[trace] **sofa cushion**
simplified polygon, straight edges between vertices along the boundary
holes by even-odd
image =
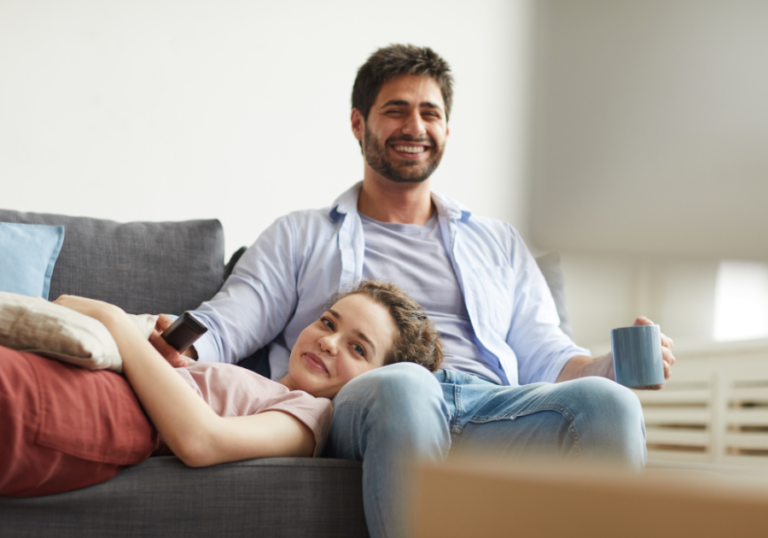
[[[537,257],[536,261],[546,281],[555,302],[560,321],[560,329],[573,340],[573,332],[569,320],[566,303],[563,274],[560,262],[560,257],[558,253],[554,252]]]
[[[51,278],[50,297],[55,299],[59,294],[72,294],[103,300],[119,306],[130,313],[168,313],[179,314],[186,310],[194,309],[217,292],[223,282],[224,266],[224,238],[221,223],[217,220],[200,220],[180,222],[142,222],[122,223],[106,220],[48,214],[27,213],[0,209],[0,222],[12,222],[34,224],[63,225],[66,230],[65,240]]]
[[[98,485],[71,492],[41,497],[20,499],[0,498],[0,523],[3,537],[30,537],[83,538],[109,536],[140,537],[153,536],[167,538],[196,536],[296,538],[310,536],[320,538],[362,538],[368,536],[362,505],[362,467],[360,462],[321,458],[263,458],[194,469],[187,467],[176,457],[152,457],[141,464],[124,469],[113,479]]]
[[[0,291],[16,293],[31,296],[38,296],[48,299],[52,273],[64,240],[64,228],[60,226],[53,226],[0,222],[0,282]]]

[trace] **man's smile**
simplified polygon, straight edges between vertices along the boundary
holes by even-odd
[[[416,146],[396,145],[392,145],[393,149],[398,152],[404,153],[417,154],[425,152],[428,148],[424,146]]]
[[[432,146],[428,141],[400,140],[391,141],[387,144],[395,153],[400,158],[408,160],[420,159],[427,156]]]

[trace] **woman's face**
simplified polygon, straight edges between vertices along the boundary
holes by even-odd
[[[315,396],[333,398],[346,383],[361,374],[383,365],[385,357],[394,342],[397,332],[394,322],[386,309],[364,294],[351,294],[338,301],[321,315],[319,319],[302,331],[291,353],[288,373],[280,382],[292,390],[303,390]]]

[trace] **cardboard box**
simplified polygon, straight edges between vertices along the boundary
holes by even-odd
[[[412,535],[417,538],[486,537],[514,536],[523,538],[554,537],[627,538],[644,537],[663,538],[768,537],[768,483],[763,475],[757,480],[735,479],[711,473],[636,473],[592,465],[575,466],[545,461],[519,461],[515,463],[489,456],[455,458],[444,465],[424,464],[416,465],[411,522]]]

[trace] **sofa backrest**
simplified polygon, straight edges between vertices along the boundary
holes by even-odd
[[[222,286],[224,274],[224,238],[222,224],[217,220],[199,220],[179,222],[142,222],[122,223],[106,220],[50,214],[29,213],[0,209],[0,222],[58,225],[66,226],[64,242],[53,272],[49,297],[53,300],[61,294],[78,295],[106,301],[119,306],[130,313],[163,313],[180,314],[184,311],[196,308],[202,302],[211,298]]]

